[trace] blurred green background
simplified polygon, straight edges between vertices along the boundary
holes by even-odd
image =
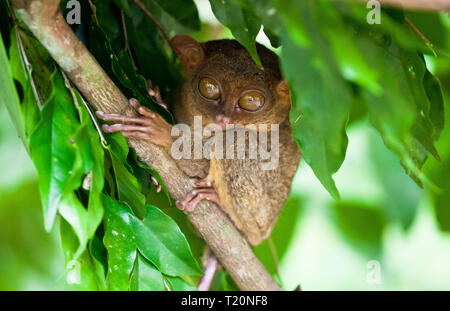
[[[437,199],[430,189],[420,189],[405,173],[396,156],[384,146],[379,134],[370,126],[366,117],[348,126],[349,146],[344,164],[334,177],[342,198],[340,202],[335,202],[316,178],[310,168],[302,161],[293,184],[291,197],[276,226],[272,240],[254,248],[270,271],[275,269],[274,262],[279,261],[278,274],[285,288],[295,288],[299,283],[304,290],[450,290],[450,232],[441,229],[449,230],[450,212],[444,208],[437,211],[441,216],[441,223],[437,223],[433,201]],[[44,231],[35,169],[14,129],[6,108],[1,106],[0,114],[0,290],[56,290],[73,289],[66,281],[63,256],[57,231],[59,226],[54,226],[53,232],[48,233]],[[432,178],[450,178],[450,125],[448,121],[437,146],[443,162],[439,164],[435,159],[429,159],[425,166],[425,173]],[[202,31],[194,36],[200,40],[232,37],[214,18],[207,1],[197,0],[198,7],[203,24]],[[450,65],[427,58],[428,68],[440,78],[445,94],[446,117],[449,121]],[[444,187],[439,197],[450,207],[449,195]],[[271,248],[276,253],[275,258],[264,258],[264,248]],[[268,39],[261,33],[257,40],[268,45]],[[448,215],[446,222],[442,220],[442,215]],[[283,243],[277,243],[281,238]]]

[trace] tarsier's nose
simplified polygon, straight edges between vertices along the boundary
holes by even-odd
[[[221,127],[224,131],[226,129],[226,125],[229,124],[230,124],[231,118],[222,114],[218,114],[215,119],[215,123]]]

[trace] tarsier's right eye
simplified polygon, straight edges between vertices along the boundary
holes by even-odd
[[[200,79],[198,87],[199,91],[201,95],[208,99],[214,100],[219,99],[221,95],[220,90],[218,83],[214,80],[210,78],[205,77],[205,78]]]

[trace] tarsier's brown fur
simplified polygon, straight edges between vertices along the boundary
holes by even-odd
[[[199,43],[187,36],[175,36],[170,43],[183,64],[184,74],[181,84],[169,97],[169,110],[173,113],[176,123],[184,123],[193,126],[194,116],[202,116],[203,125],[217,123],[225,116],[229,124],[253,125],[266,124],[279,124],[279,163],[276,169],[270,170],[261,170],[261,159],[224,159],[176,160],[179,166],[188,176],[203,178],[211,182],[217,193],[222,208],[230,217],[238,229],[244,233],[250,243],[255,245],[268,237],[289,194],[291,183],[300,159],[300,152],[293,137],[289,121],[290,99],[288,86],[281,74],[276,54],[261,45],[256,46],[264,69],[258,67],[245,49],[236,40],[221,40]],[[257,111],[251,112],[236,108],[236,104],[243,92],[256,89],[264,94],[265,102],[263,107]],[[216,103],[212,103],[201,96],[198,90],[199,80],[203,77],[212,77],[221,85],[221,99]],[[171,125],[152,128],[160,134],[148,135],[150,141],[163,146],[169,152],[173,139],[166,138],[167,142],[161,142],[161,137],[166,137]],[[162,124],[159,118],[158,125]]]

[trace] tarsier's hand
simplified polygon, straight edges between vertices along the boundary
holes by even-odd
[[[172,126],[165,121],[160,115],[140,105],[136,99],[133,98],[129,100],[130,105],[139,113],[140,117],[129,117],[118,114],[106,114],[101,111],[96,111],[96,115],[101,119],[105,121],[111,121],[115,123],[112,125],[104,124],[102,127],[103,131],[108,133],[121,132],[126,137],[133,137],[145,140],[153,144],[161,146],[166,148],[170,148],[172,141],[171,131]]]

